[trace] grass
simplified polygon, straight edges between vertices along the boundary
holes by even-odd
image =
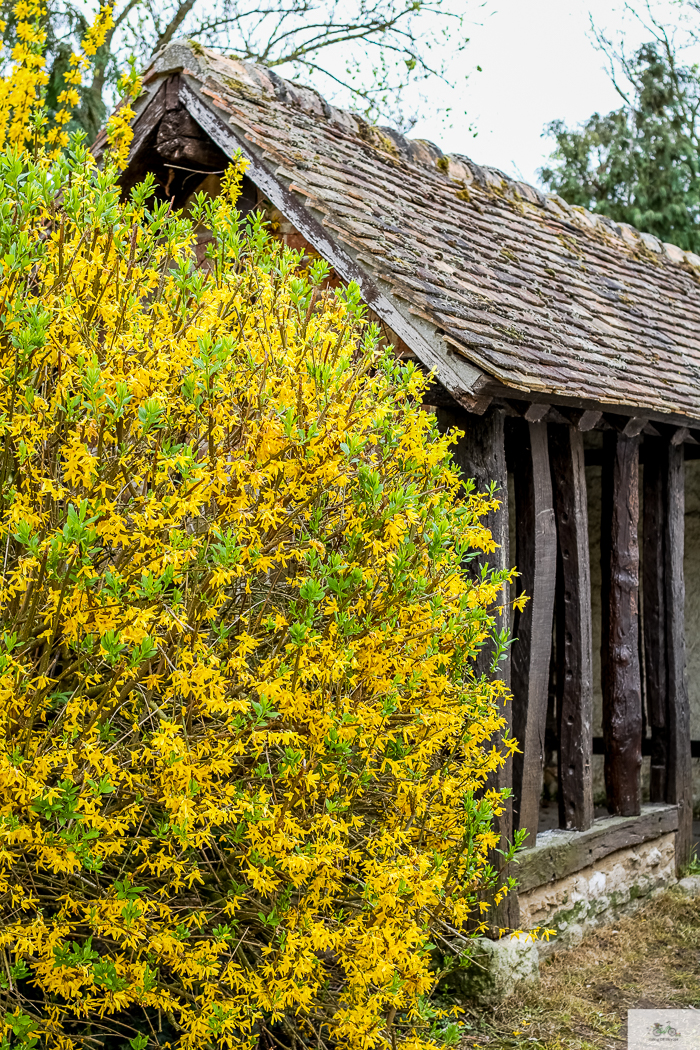
[[[672,889],[632,915],[588,935],[577,949],[556,953],[541,963],[541,982],[524,989],[498,1007],[465,1006],[460,1050],[488,1046],[490,1050],[521,1047],[530,1050],[622,1050],[627,1044],[627,1009],[700,1007],[700,898],[689,898]]]

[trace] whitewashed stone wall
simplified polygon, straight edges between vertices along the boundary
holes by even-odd
[[[576,946],[588,928],[612,922],[621,914],[634,909],[638,904],[676,881],[674,832],[671,832],[640,845],[619,850],[574,874],[519,894],[521,928],[528,931],[536,927],[556,928],[556,937],[548,942],[538,941],[539,952],[544,955],[558,948]]]

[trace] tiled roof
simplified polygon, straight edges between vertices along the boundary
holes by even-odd
[[[294,194],[404,311],[430,326],[449,348],[484,372],[489,377],[541,400],[573,398],[700,418],[700,257],[564,202],[458,155],[444,156],[436,146],[366,124],[358,116],[333,108],[314,91],[283,80],[270,70],[188,45],[174,44],[157,56],[145,79],[152,92],[166,74],[178,69],[202,101],[264,160],[270,172]]]

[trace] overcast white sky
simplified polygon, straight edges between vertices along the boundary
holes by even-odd
[[[455,113],[451,130],[436,119],[420,121],[410,135],[431,139],[447,152],[463,152],[478,162],[497,167],[508,174],[536,184],[538,170],[550,152],[550,144],[541,135],[544,124],[559,117],[571,124],[584,120],[595,111],[607,112],[621,104],[604,70],[604,58],[591,41],[589,11],[599,26],[614,34],[625,26],[628,43],[633,43],[641,29],[623,18],[621,3],[599,0],[578,3],[574,0],[491,0],[473,29],[465,63],[469,66],[481,65],[483,71],[471,73],[459,107],[467,113],[463,116]],[[475,139],[468,129],[471,123],[479,133]]]

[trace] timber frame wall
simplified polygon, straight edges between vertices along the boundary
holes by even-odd
[[[531,596],[522,613],[516,613],[510,661],[502,668],[512,687],[512,731],[522,749],[501,779],[513,788],[512,805],[501,820],[501,834],[508,839],[515,829],[527,829],[530,848],[536,844],[543,776],[553,625],[556,621],[556,690],[559,828],[572,832],[588,832],[593,824],[593,671],[591,594],[584,430],[603,429],[601,526],[603,747],[608,811],[613,817],[636,818],[643,824],[641,782],[644,691],[651,742],[650,803],[677,806],[676,856],[679,869],[689,861],[692,839],[692,798],[689,705],[685,680],[684,587],[684,444],[689,432],[643,419],[509,401],[493,404],[480,416],[457,408],[437,409],[439,427],[465,431],[454,453],[465,476],[474,477],[479,485],[491,479],[498,483],[501,506],[488,522],[500,547],[494,556],[500,568],[514,563],[521,574],[516,586]],[[514,476],[516,551],[508,551],[508,468]],[[643,547],[643,638],[640,631],[640,543]],[[640,450],[643,457],[643,513],[640,520]],[[504,914],[502,924],[517,925],[516,915]],[[635,821],[625,823],[635,841]]]

